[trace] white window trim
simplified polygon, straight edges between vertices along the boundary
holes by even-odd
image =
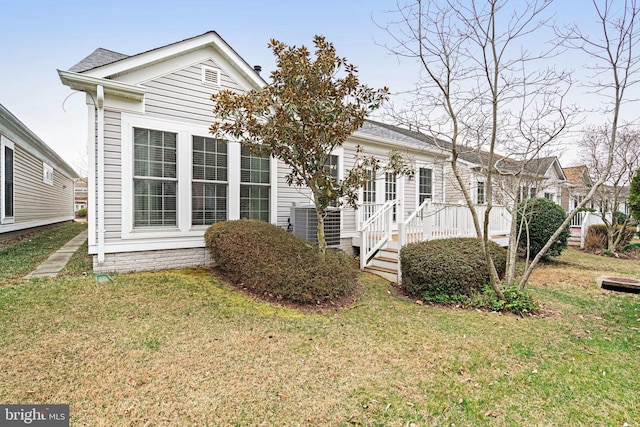
[[[15,215],[15,146],[13,142],[3,135],[0,135],[0,170],[2,171],[0,174],[0,224],[5,224],[14,223]],[[5,195],[4,196],[5,188],[5,172],[4,168],[5,160],[5,147],[7,147],[13,151],[13,177],[14,185],[13,198],[14,216],[6,216]]]
[[[191,186],[193,178],[192,161],[193,136],[210,136],[208,127],[160,118],[154,118],[123,112],[121,116],[121,138],[122,196],[121,215],[122,221],[121,238],[134,240],[145,239],[184,238],[201,237],[207,226],[192,226]],[[142,128],[177,133],[176,153],[177,157],[176,173],[177,181],[177,214],[176,227],[166,227],[134,228],[133,193],[133,128]],[[239,219],[240,159],[240,144],[236,141],[228,139],[228,174],[227,178],[228,192],[227,216],[229,220]],[[270,156],[270,195],[271,199],[270,222],[275,223],[277,219],[277,161]],[[157,248],[153,244],[149,248]]]
[[[126,239],[138,239],[184,237],[202,234],[202,230],[192,230],[190,209],[191,205],[191,181],[192,177],[191,164],[191,135],[207,135],[208,128],[169,120],[136,115],[128,113],[122,113],[121,129],[122,195],[121,217],[122,221],[121,238]],[[177,186],[177,215],[175,227],[156,227],[134,228],[133,179],[133,128],[142,128],[174,133],[177,134],[176,150],[177,162],[176,168]]]
[[[428,162],[418,162],[415,166],[415,175],[413,180],[415,183],[415,207],[416,211],[420,205],[419,201],[420,197],[420,186],[419,177],[420,169],[423,168],[431,169],[432,191],[432,196],[431,198],[432,202],[436,200],[436,181],[435,164]]]
[[[53,167],[44,162],[43,163],[43,183],[53,186],[54,182],[53,180],[53,176],[54,172]]]
[[[474,203],[476,204],[480,204],[478,198],[478,184],[481,183],[484,187],[484,199],[485,199],[482,205],[486,205],[488,201],[487,198],[487,194],[486,181],[484,176],[476,175],[472,183],[473,199]]]

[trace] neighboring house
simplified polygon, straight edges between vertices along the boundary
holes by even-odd
[[[74,211],[76,212],[82,209],[86,209],[88,205],[88,178],[80,178],[75,181],[74,190]]]
[[[569,185],[563,189],[561,206],[567,211],[571,211],[581,203],[591,189],[593,183],[586,165],[578,165],[580,166],[575,166],[563,168],[567,181]],[[593,202],[588,206],[593,208]]]
[[[88,193],[89,253],[94,255],[94,271],[129,271],[209,265],[211,261],[204,247],[203,234],[209,224],[219,221],[246,218],[262,219],[285,228],[313,227],[304,221],[311,200],[307,189],[287,185],[285,176],[290,170],[282,161],[250,155],[237,141],[218,141],[207,131],[213,120],[210,95],[225,88],[240,92],[263,87],[265,83],[256,70],[247,63],[214,31],[131,56],[98,49],[67,71],[58,71],[61,81],[72,89],[86,92],[92,134],[89,139],[89,189]],[[412,180],[388,174],[378,176],[362,189],[360,209],[340,209],[332,217],[337,225],[337,238],[333,245],[351,253],[371,253],[360,249],[374,233],[366,232],[381,218],[387,218],[385,240],[390,240],[392,231],[403,227],[403,220],[414,216],[422,201],[444,202],[444,152],[434,145],[405,134],[401,129],[368,120],[345,144],[333,153],[327,166],[340,178],[353,166],[357,145],[361,145],[367,155],[376,155],[384,165],[391,149],[399,150],[414,166],[417,176]]]
[[[68,221],[74,219],[74,180],[77,176],[76,172],[59,156],[0,103],[0,236],[7,233],[19,233],[27,229]]]
[[[508,206],[528,198],[543,197],[560,204],[562,192],[566,185],[566,178],[556,156],[531,159],[525,162],[498,155],[494,159],[493,186],[493,200],[495,204]],[[486,178],[487,174],[488,156],[487,152],[469,151],[460,154],[458,164],[461,175],[466,184],[475,203],[484,205],[487,201]],[[449,165],[447,172],[447,201],[461,203],[465,201],[459,185]],[[514,188],[519,179],[518,189]]]

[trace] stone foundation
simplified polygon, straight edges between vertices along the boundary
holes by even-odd
[[[105,260],[100,266],[97,261],[97,256],[93,256],[93,271],[96,273],[120,273],[144,271],[162,270],[203,267],[210,268],[214,263],[208,251],[204,248],[191,248],[189,249],[182,249],[162,250],[105,254]]]

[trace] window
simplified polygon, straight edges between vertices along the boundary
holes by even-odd
[[[555,199],[554,194],[549,192],[545,192],[544,194],[544,198],[549,199],[547,200],[555,201]]]
[[[397,181],[395,173],[391,172],[385,172],[385,201],[395,200],[397,196],[396,189]],[[393,210],[393,221],[396,221],[396,205],[394,205]]]
[[[207,225],[227,219],[227,192],[228,188],[227,167],[227,145],[226,141],[206,137],[193,136],[192,167],[193,176],[192,185],[192,225]]]
[[[531,187],[530,189],[530,193],[529,198],[536,198],[537,192],[537,188],[535,187]]]
[[[46,184],[53,185],[53,168],[47,164],[43,162],[43,182]]]
[[[363,203],[375,203],[375,196],[376,182],[374,178],[373,170],[366,170],[367,180],[363,188]]]
[[[134,128],[134,174],[133,178],[134,190],[134,227],[177,227],[177,150],[176,143],[178,134],[155,130]]]
[[[269,157],[262,157],[251,154],[245,146],[241,147],[241,165],[240,204],[240,218],[247,219],[256,219],[269,222],[270,217],[270,161]]]
[[[433,177],[432,169],[428,168],[419,168],[419,191],[418,204],[420,205],[427,199],[433,199],[433,187],[432,182],[433,180],[432,175]]]
[[[476,203],[479,204],[485,204],[486,202],[485,187],[485,183],[482,181],[477,181],[476,186]]]
[[[0,221],[4,223],[13,222],[14,212],[14,143],[4,137],[0,137],[0,173]]]

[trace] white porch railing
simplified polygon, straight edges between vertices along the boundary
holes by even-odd
[[[404,226],[399,226],[399,234],[398,239],[401,245],[427,240],[457,237],[477,237],[476,231],[471,213],[466,204],[435,203],[427,200],[404,222]],[[504,206],[493,206],[489,218],[489,230],[490,236],[508,234],[510,227],[510,215]],[[475,206],[480,221],[482,222],[487,208],[486,206]]]
[[[360,258],[360,268],[364,269],[369,259],[392,238],[393,210],[397,203],[397,200],[389,200],[376,211],[367,218],[360,229],[361,235]]]
[[[586,212],[582,211],[584,212],[578,212],[572,219],[570,225],[570,227],[582,227],[584,216],[585,218]]]
[[[356,212],[357,216],[357,229],[360,230],[363,228],[364,223],[376,213],[380,209],[386,204],[383,203],[358,203]]]
[[[398,243],[400,248],[407,244],[426,240],[441,239],[455,237],[477,237],[476,231],[470,209],[465,204],[437,203],[426,199],[406,220],[398,223],[397,236]],[[358,220],[362,220],[362,226],[358,229],[361,233],[360,264],[361,268],[365,267],[371,257],[393,237],[393,209],[397,201],[387,201],[384,205],[373,204],[360,206],[364,213],[358,213]],[[507,236],[510,230],[511,216],[507,209],[503,206],[496,205],[492,207],[489,219],[489,237],[502,236]],[[480,205],[475,207],[480,221],[483,221],[487,206]]]

